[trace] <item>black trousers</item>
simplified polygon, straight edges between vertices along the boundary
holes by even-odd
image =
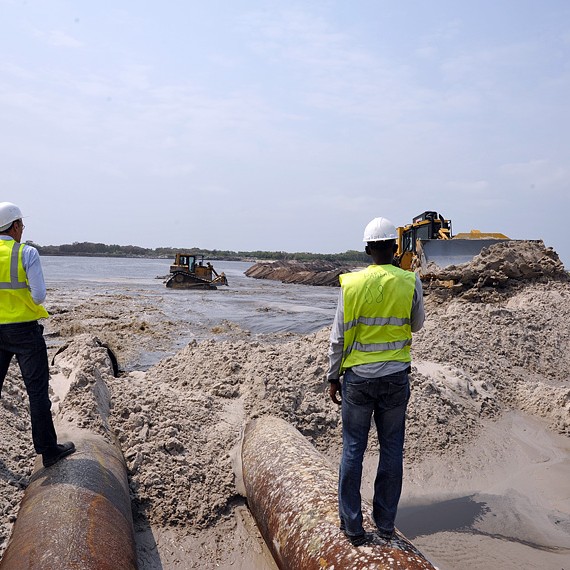
[[[49,368],[46,344],[43,335],[43,326],[36,321],[22,323],[0,324],[0,390],[12,358],[15,355],[19,365],[29,399],[32,429],[32,437],[35,450],[38,454],[53,452],[57,444],[57,438],[51,414],[51,403],[48,390],[49,382]]]

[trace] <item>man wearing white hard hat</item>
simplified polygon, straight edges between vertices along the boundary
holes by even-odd
[[[393,257],[396,250],[397,229],[388,219],[380,217],[369,222],[364,231],[365,250],[374,263],[361,271],[340,275],[341,290],[330,338],[328,379],[331,399],[342,406],[343,450],[339,472],[339,509],[340,527],[353,545],[360,546],[370,542],[372,536],[365,531],[361,505],[361,493],[362,465],[372,418],[375,422],[380,448],[379,461],[374,486],[373,509],[373,522],[378,536],[389,541],[394,535],[394,524],[402,486],[405,415],[410,393],[408,374],[410,372],[412,333],[420,330],[425,319],[421,281],[415,273],[403,270],[393,265]]]
[[[0,202],[0,391],[12,359],[15,354],[28,394],[32,428],[32,439],[36,453],[41,454],[44,466],[48,467],[75,451],[75,445],[70,441],[59,445],[52,418],[48,387],[49,381],[49,368],[46,345],[43,336],[43,327],[37,320],[49,317],[48,313],[41,304],[46,298],[46,289],[38,252],[35,248],[20,243],[24,227],[20,208],[11,202]]]

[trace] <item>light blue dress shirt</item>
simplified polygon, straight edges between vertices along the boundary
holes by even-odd
[[[28,279],[29,287],[33,301],[39,305],[43,303],[46,297],[46,287],[38,251],[32,246],[24,245],[22,252],[22,263]],[[5,240],[12,240],[12,237],[5,235],[0,235],[0,239]]]

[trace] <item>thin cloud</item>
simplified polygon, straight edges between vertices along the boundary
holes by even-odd
[[[71,48],[73,49],[83,47],[84,44],[80,41],[62,30],[51,30],[46,32],[37,30],[36,35],[50,45],[57,47],[67,48]]]
[[[505,164],[500,169],[500,174],[512,181],[513,185],[517,185],[521,190],[521,192],[528,192],[533,194],[538,190],[543,197],[546,194],[554,195],[568,199],[568,181],[570,178],[570,171],[567,166],[553,163],[550,159],[534,159],[526,162]]]
[[[323,18],[314,16],[310,13],[298,10],[284,10],[278,13],[260,12],[251,14],[242,19],[243,31],[256,40],[250,40],[250,45],[259,55],[276,60],[288,60],[302,66],[317,68],[323,71],[341,70],[356,66],[366,66],[372,63],[370,56],[366,51],[357,49],[351,36],[337,30]]]

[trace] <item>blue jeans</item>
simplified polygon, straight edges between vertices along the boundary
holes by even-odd
[[[57,438],[51,414],[51,402],[49,398],[49,368],[46,345],[43,336],[43,326],[36,321],[29,322],[6,324],[0,324],[0,390],[2,385],[12,357],[16,356],[29,399],[33,442],[36,453],[40,454],[52,452],[57,445]]]
[[[403,450],[405,431],[405,413],[410,394],[410,390],[407,371],[378,378],[363,378],[349,370],[345,373],[342,388],[343,449],[339,473],[339,512],[341,525],[349,536],[358,536],[364,533],[360,491],[363,460],[373,415],[380,447],[379,461],[374,485],[373,518],[379,531],[392,532],[402,487],[403,465]]]

